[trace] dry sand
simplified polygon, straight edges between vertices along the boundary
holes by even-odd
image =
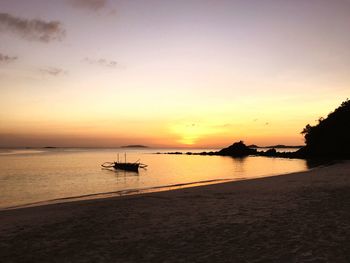
[[[350,262],[350,162],[344,162],[306,172],[260,179],[220,184],[133,196],[76,202],[5,211],[0,212],[0,262]]]

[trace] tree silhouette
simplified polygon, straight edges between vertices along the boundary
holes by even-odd
[[[339,158],[350,157],[350,100],[348,99],[325,118],[320,118],[317,125],[313,126],[309,124],[303,129],[302,133],[304,136],[306,145],[299,153],[308,157],[326,157]]]

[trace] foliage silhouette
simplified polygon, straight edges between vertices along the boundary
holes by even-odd
[[[303,129],[302,134],[304,135],[306,146],[300,149],[296,154],[307,158],[311,157],[340,158],[350,158],[350,100],[348,99],[325,118],[320,118],[317,125],[313,126],[309,124]]]

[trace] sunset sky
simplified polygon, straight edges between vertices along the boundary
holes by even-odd
[[[239,140],[260,145],[282,144],[297,145],[303,144],[301,131],[306,124],[315,124],[317,119],[328,114],[350,95],[350,0],[344,0],[152,0],[56,0],[0,0],[0,147],[35,146],[117,146],[129,144],[142,144],[159,147],[222,147]]]

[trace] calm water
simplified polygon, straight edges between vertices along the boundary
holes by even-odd
[[[0,208],[15,206],[51,200],[89,195],[93,197],[99,197],[94,195],[114,192],[125,191],[133,189],[144,189],[213,180],[229,179],[233,180],[255,178],[299,171],[308,169],[305,160],[295,160],[261,157],[236,158],[215,156],[178,155],[153,154],[160,150],[92,149],[56,149],[34,150],[0,150]],[[148,168],[137,173],[101,169],[100,164],[106,161],[114,161],[119,151],[122,160],[126,151],[128,161],[135,161],[140,159],[142,163],[148,164]],[[176,151],[176,148],[162,151]]]

